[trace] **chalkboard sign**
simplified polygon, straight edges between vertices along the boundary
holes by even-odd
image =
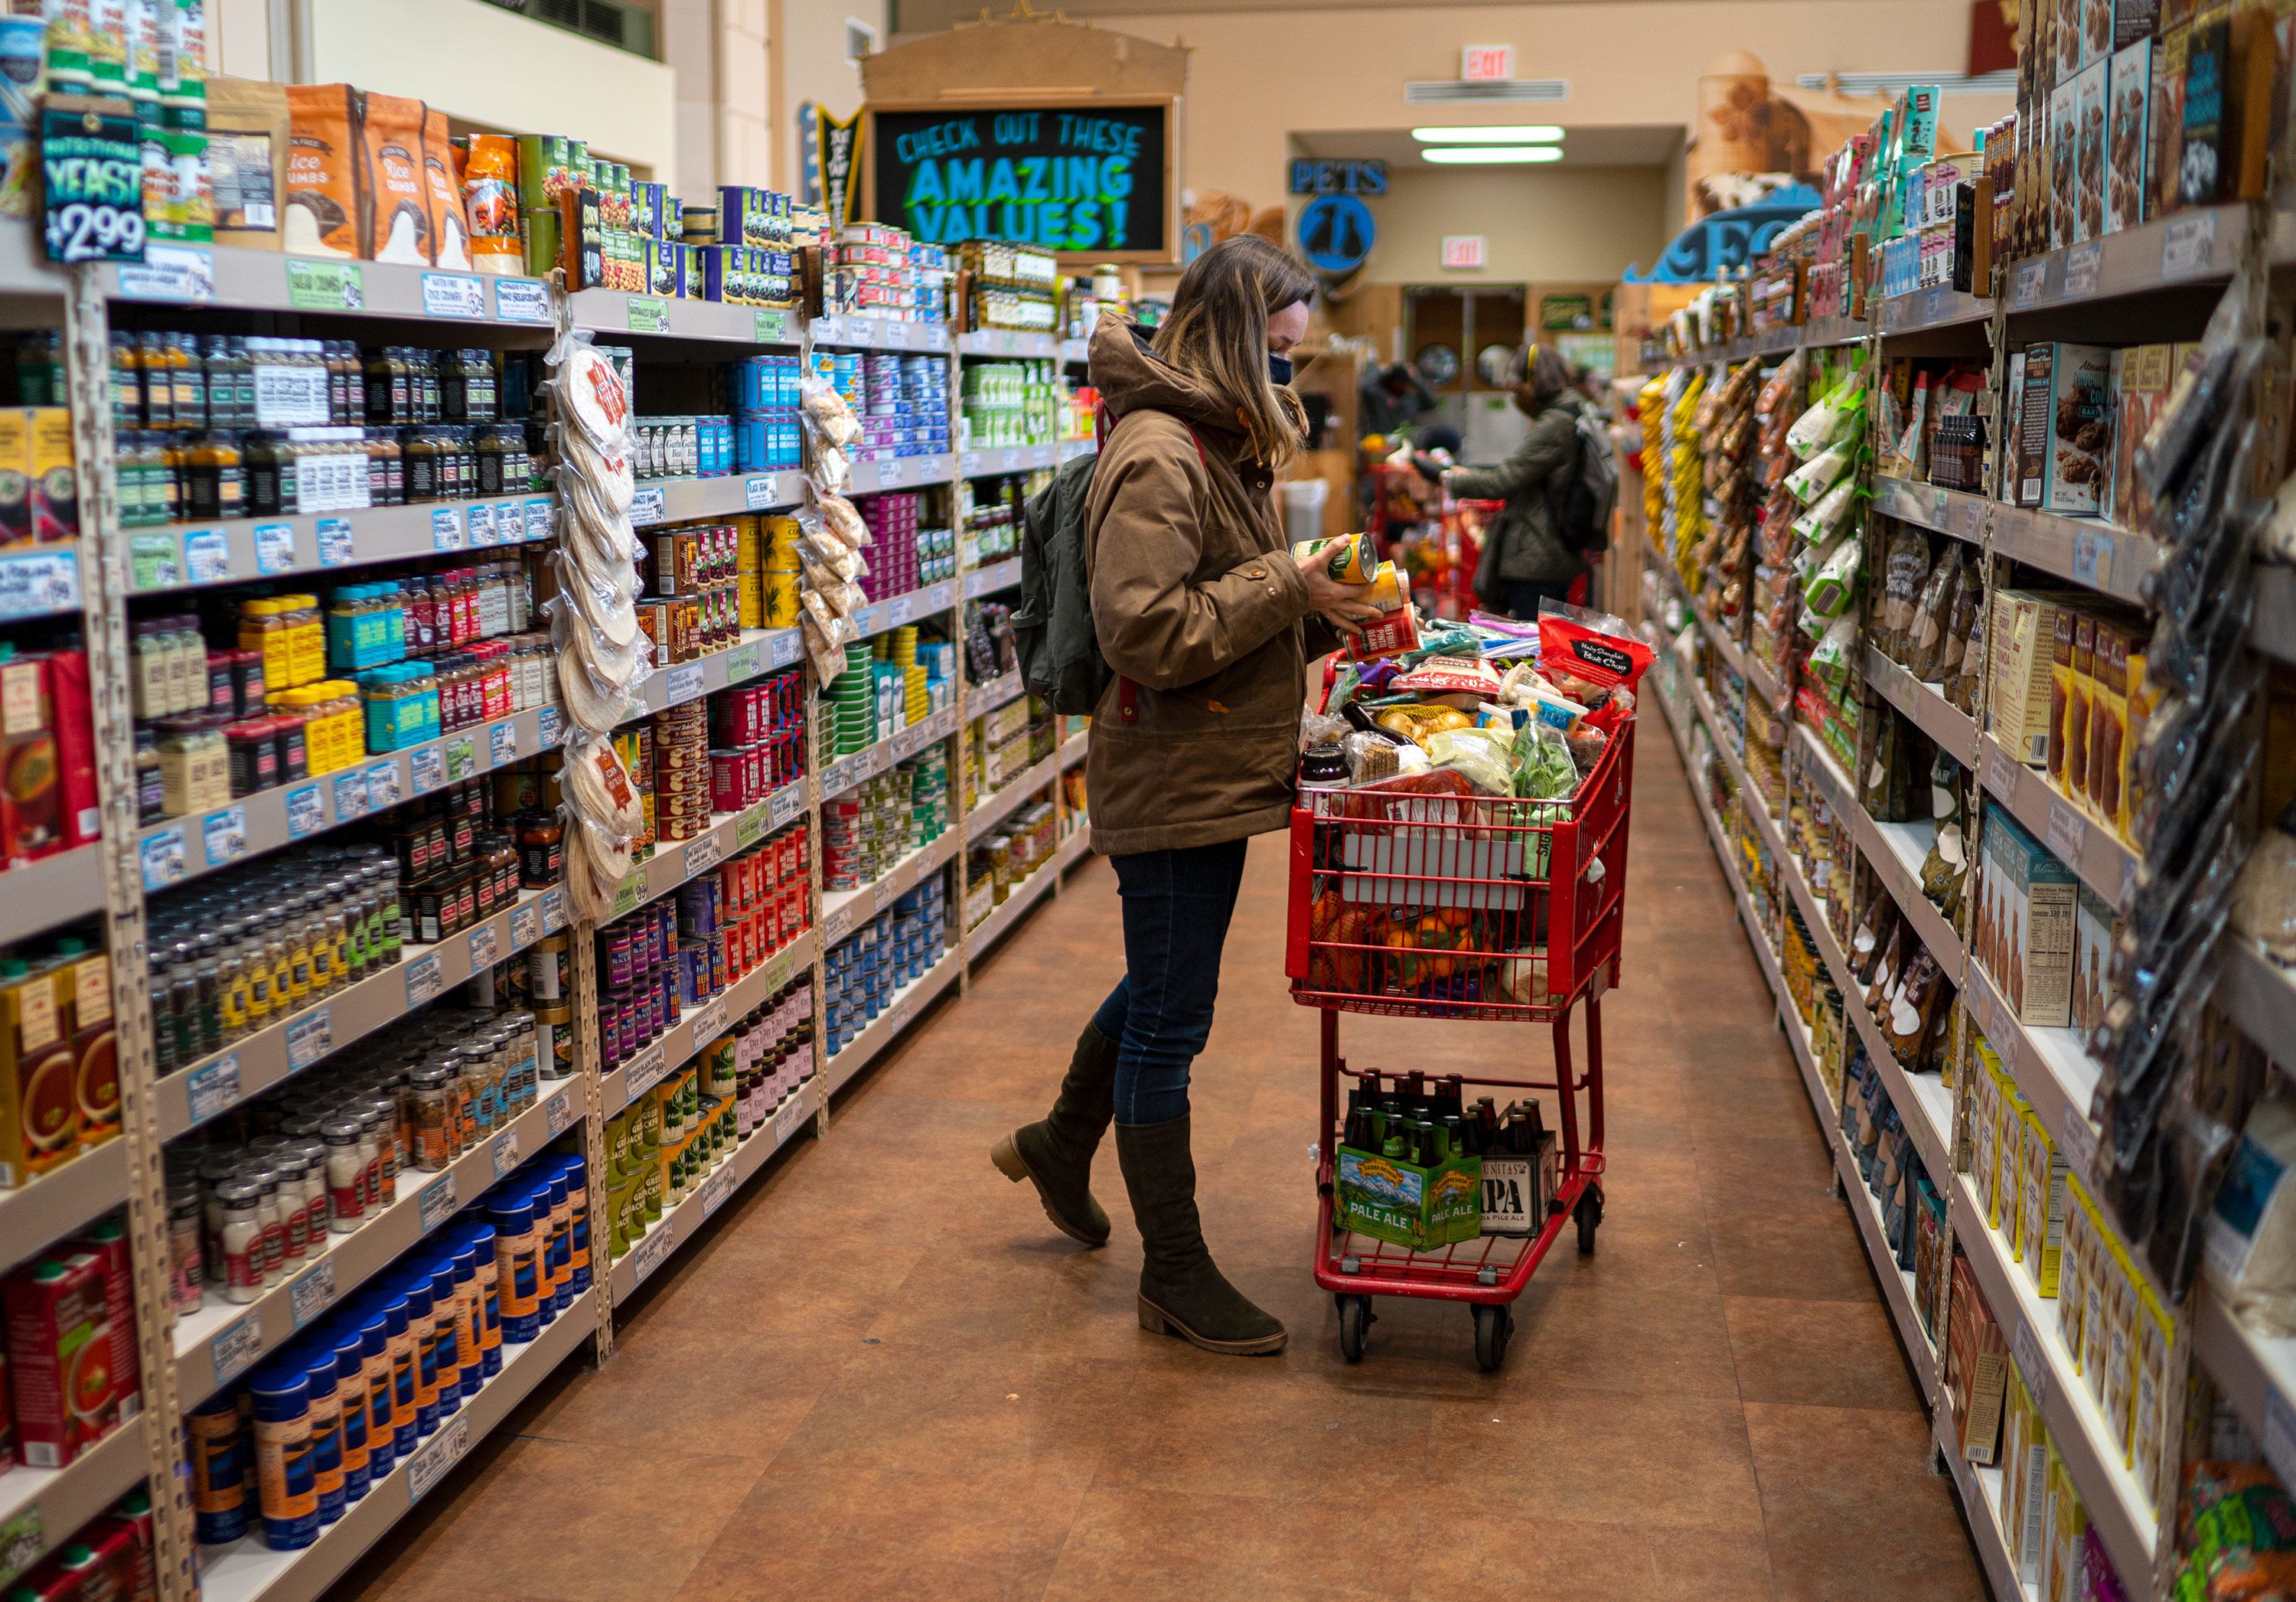
[[[1172,211],[1168,140],[1171,107],[1162,103],[1149,105],[1024,108],[998,111],[884,111],[873,113],[871,217],[931,242],[996,240],[1096,257],[1166,257],[1169,255]]]

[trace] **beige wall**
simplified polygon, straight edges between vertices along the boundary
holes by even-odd
[[[761,174],[758,181],[796,191],[795,118],[798,106],[807,101],[816,102],[842,119],[861,107],[863,93],[857,68],[849,64],[844,53],[847,19],[853,19],[878,29],[880,48],[890,42],[887,0],[778,0],[782,21],[783,125],[772,129],[776,146],[769,180]]]
[[[1397,283],[1565,282],[1616,279],[1630,262],[1650,266],[1666,244],[1664,175],[1660,168],[1553,168],[1449,173],[1398,171],[1391,174],[1390,192],[1368,201],[1377,224],[1377,241],[1366,266],[1367,282]],[[1486,267],[1477,272],[1441,268],[1440,239],[1446,234],[1481,234],[1487,238]]]
[[[1280,201],[1290,132],[1405,128],[1420,122],[1555,121],[1570,127],[1689,124],[1698,76],[1724,52],[1750,49],[1762,58],[1775,82],[1832,70],[1960,71],[1965,62],[1968,11],[1954,0],[1656,0],[1650,4],[1547,4],[1172,12],[1091,17],[1095,25],[1192,48],[1184,130],[1184,185],[1228,190],[1263,206]],[[1406,80],[1457,78],[1462,45],[1513,43],[1518,77],[1569,78],[1571,97],[1558,105],[1413,106],[1402,98]],[[1955,127],[1984,124],[2007,110],[2007,96],[1953,96],[1943,114]]]

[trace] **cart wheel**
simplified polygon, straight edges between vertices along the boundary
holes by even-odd
[[[1602,1219],[1602,1206],[1600,1191],[1589,1187],[1573,1212],[1578,1231],[1578,1249],[1580,1255],[1591,1255],[1595,1250],[1596,1232]]]
[[[1502,1365],[1513,1327],[1511,1310],[1503,1305],[1476,1305],[1472,1309],[1475,1332],[1476,1356],[1479,1367],[1483,1372],[1496,1372]]]
[[[1370,1299],[1366,1296],[1342,1294],[1336,1297],[1339,1318],[1340,1345],[1344,1360],[1350,1364],[1361,1362],[1366,1345],[1368,1326],[1372,1319]]]

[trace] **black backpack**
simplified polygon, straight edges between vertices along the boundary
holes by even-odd
[[[1619,471],[1607,430],[1592,407],[1582,406],[1574,408],[1574,431],[1578,445],[1577,468],[1562,491],[1556,511],[1555,532],[1562,544],[1571,552],[1586,555],[1602,553],[1609,547],[1609,526],[1617,498]]]
[[[1024,505],[1021,545],[1021,600],[1010,617],[1026,693],[1043,700],[1055,715],[1091,716],[1113,674],[1099,647],[1092,611],[1086,558],[1088,502],[1098,456],[1097,453],[1062,464],[1049,485],[1030,497]]]

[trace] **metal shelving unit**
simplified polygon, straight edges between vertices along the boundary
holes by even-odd
[[[398,961],[161,1078],[156,1073],[148,1002],[146,902],[167,889],[363,821],[447,785],[548,752],[564,731],[561,708],[536,708],[191,816],[138,822],[125,668],[128,601],[266,580],[326,585],[384,562],[480,560],[554,538],[556,498],[537,492],[457,502],[123,530],[111,491],[108,309],[121,303],[322,319],[314,325],[373,343],[419,341],[538,349],[560,316],[651,360],[711,364],[746,349],[838,346],[942,355],[955,395],[955,345],[947,328],[630,295],[365,262],[323,263],[223,247],[154,247],[145,263],[59,273],[37,259],[28,229],[0,240],[0,295],[65,321],[85,534],[78,544],[0,553],[0,622],[71,618],[91,642],[104,839],[4,875],[0,943],[102,918],[111,958],[126,1127],[123,1137],[0,1197],[8,1265],[124,1204],[131,1228],[144,1412],[60,1472],[0,1475],[0,1526],[38,1532],[17,1549],[37,1558],[141,1481],[152,1490],[162,1598],[316,1598],[570,1353],[588,1343],[601,1361],[611,1351],[614,1306],[802,1128],[825,1129],[829,1095],[898,1037],[928,998],[968,975],[970,955],[961,931],[938,964],[803,1086],[630,1253],[609,1265],[603,1231],[594,1258],[599,1278],[434,1435],[307,1549],[273,1553],[257,1538],[202,1552],[193,1540],[180,1417],[405,1255],[465,1202],[551,1141],[573,1136],[591,1157],[593,1217],[603,1216],[602,1121],[643,1081],[689,1061],[731,1022],[795,979],[820,982],[826,936],[955,862],[961,908],[964,846],[997,819],[968,829],[959,787],[947,833],[864,891],[813,898],[814,925],[611,1075],[600,1072],[594,1025],[578,1030],[575,1075],[544,1083],[536,1105],[438,1174],[402,1173],[398,1200],[249,1304],[217,1303],[177,1318],[168,1285],[162,1146],[362,1039],[388,1031],[491,966],[565,929],[578,1014],[594,1017],[592,927],[569,927],[563,890],[533,891],[446,941],[405,948]],[[660,845],[626,882],[614,916],[707,873],[865,776],[961,733],[969,719],[1021,694],[1017,674],[970,693],[961,664],[950,702],[920,724],[712,824],[700,838]],[[791,507],[810,495],[800,472],[652,481],[637,486],[632,522],[642,528]],[[759,630],[692,661],[659,666],[644,686],[633,719],[803,661],[798,630]],[[1048,445],[857,464],[853,493],[953,484],[958,476],[1048,469],[1069,453]],[[865,637],[935,615],[956,620],[964,601],[1017,584],[1020,563],[1012,560],[870,604],[857,618]],[[1078,830],[998,916],[1001,934],[1083,853]],[[966,338],[979,355],[1007,355],[1002,337]]]

